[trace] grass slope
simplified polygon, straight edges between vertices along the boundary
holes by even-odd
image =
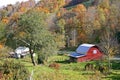
[[[85,71],[84,66],[88,63],[90,63],[95,64],[99,62],[95,61],[88,62],[76,63],[69,63],[65,61],[69,59],[68,56],[63,55],[61,56],[54,56],[50,58],[49,59],[49,63],[45,65],[40,64],[42,65],[33,66],[29,57],[27,57],[23,59],[14,59],[14,61],[23,63],[26,67],[31,73],[30,75],[32,76],[33,80],[119,80],[120,78],[120,62],[118,61],[116,61],[112,62],[112,73],[108,75],[105,75],[101,73],[98,71]],[[58,62],[56,63],[60,64],[60,68],[59,69],[55,69],[48,67],[49,64],[53,62]]]

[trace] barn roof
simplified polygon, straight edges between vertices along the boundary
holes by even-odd
[[[96,46],[92,44],[84,44],[80,45],[76,50],[76,53],[85,54],[87,53],[90,48]]]
[[[71,53],[70,56],[73,57],[77,58],[80,57],[85,56],[88,51],[90,48],[96,46],[92,44],[83,44],[79,46],[78,47],[76,50],[76,52]]]
[[[74,52],[70,54],[71,57],[75,57],[76,58],[81,57],[86,55],[82,54],[79,53]]]

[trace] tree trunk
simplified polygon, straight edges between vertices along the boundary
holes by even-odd
[[[111,68],[111,66],[110,57],[108,53],[108,72],[110,72]]]
[[[34,66],[36,66],[36,62],[35,62],[33,54],[34,54],[34,53],[31,48],[30,46],[30,50],[31,60]]]

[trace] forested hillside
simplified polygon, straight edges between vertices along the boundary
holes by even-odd
[[[5,45],[12,46],[12,48],[16,48],[17,46],[18,45],[23,43],[18,41],[17,41],[13,38],[17,35],[23,36],[24,32],[20,32],[19,31],[18,29],[19,27],[18,25],[19,19],[21,15],[29,13],[31,11],[36,11],[40,13],[45,13],[43,14],[47,16],[45,18],[47,25],[47,26],[42,25],[44,26],[42,27],[46,27],[50,28],[48,30],[57,35],[57,39],[56,39],[58,43],[61,48],[64,47],[76,46],[79,44],[84,43],[88,43],[103,44],[103,42],[113,45],[113,43],[119,44],[119,34],[120,36],[119,27],[120,26],[119,24],[120,18],[119,11],[119,0],[95,0],[64,0],[42,0],[37,3],[36,4],[34,0],[28,0],[30,1],[19,3],[19,2],[14,5],[9,5],[0,9],[0,27],[1,31],[0,38],[0,43],[1,45]],[[111,39],[109,40],[104,39],[107,38],[108,37]],[[89,6],[85,6],[88,4],[93,4]],[[68,7],[70,6],[67,5],[70,5],[71,8],[69,10]],[[64,6],[68,6],[67,8],[64,8]],[[16,34],[17,31],[20,34]],[[75,5],[72,7],[71,6]],[[112,42],[110,41],[111,40],[112,40]]]

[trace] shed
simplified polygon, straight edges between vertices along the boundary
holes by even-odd
[[[78,47],[76,50],[76,52],[74,52],[69,55],[70,57],[70,61],[74,62],[72,61],[81,62],[82,62],[94,60],[98,60],[102,58],[103,54],[99,47],[93,44],[83,44],[79,46]]]

